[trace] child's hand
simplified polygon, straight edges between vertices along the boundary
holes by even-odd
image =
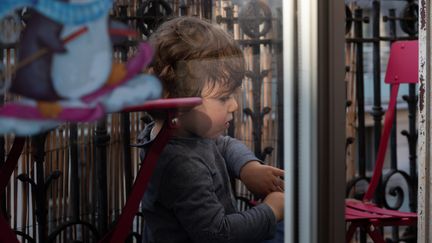
[[[265,203],[270,206],[276,218],[276,221],[281,221],[284,217],[284,193],[278,192],[273,192],[269,194],[268,194],[266,198],[264,199],[263,203]]]
[[[265,196],[272,192],[277,192],[275,191],[284,192],[284,182],[281,178],[284,174],[283,170],[270,166],[261,164],[257,161],[251,161],[243,166],[240,172],[240,178],[241,180],[251,192],[258,196],[264,197]]]

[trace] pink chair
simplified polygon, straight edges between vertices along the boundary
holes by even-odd
[[[403,212],[381,208],[371,202],[381,176],[387,147],[393,122],[395,118],[395,109],[399,86],[402,83],[414,84],[418,82],[418,41],[399,41],[393,43],[391,47],[389,60],[385,80],[386,83],[391,85],[391,90],[390,99],[385,117],[385,119],[374,170],[368,189],[362,200],[347,199],[345,203],[345,222],[349,225],[346,234],[346,242],[350,242],[357,228],[363,228],[375,243],[385,243],[385,241],[380,228],[384,226],[416,225],[417,221],[417,214],[412,212]]]
[[[186,98],[162,99],[149,101],[144,104],[139,106],[129,107],[122,111],[128,112],[156,110],[164,110],[167,114],[167,118],[163,127],[152,143],[142,162],[142,165],[139,171],[131,192],[122,211],[122,213],[117,221],[116,226],[103,237],[99,242],[125,242],[131,228],[135,214],[138,212],[140,202],[143,196],[160,154],[170,138],[173,131],[177,125],[175,118],[178,109],[190,109],[202,103],[202,99],[198,97],[190,97]],[[4,165],[0,167],[0,199],[16,166],[24,145],[25,139],[17,137],[8,155],[8,157]],[[19,242],[16,235],[0,212],[0,242],[17,243]]]
[[[123,111],[165,110],[168,115],[162,128],[150,146],[147,153],[142,161],[142,165],[135,180],[133,187],[120,216],[115,227],[102,238],[99,242],[103,243],[108,242],[125,242],[130,230],[135,216],[138,211],[140,202],[144,195],[146,189],[149,182],[157,161],[163,149],[168,142],[173,131],[177,128],[176,115],[178,109],[192,108],[202,103],[202,99],[198,97],[191,97],[187,98],[162,99],[147,102],[141,106],[129,107]]]

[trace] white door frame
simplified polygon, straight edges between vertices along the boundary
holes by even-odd
[[[431,103],[432,99],[431,74],[431,23],[432,19],[430,14],[431,4],[429,0],[420,0],[419,3],[419,54],[419,92],[418,111],[419,115],[418,124],[418,211],[418,243],[432,243],[432,231],[431,216],[432,202],[431,198],[432,178],[431,162],[432,140],[431,128],[432,124]]]
[[[283,0],[284,84],[284,111],[285,163],[284,167],[286,172],[285,181],[286,194],[285,207],[285,243],[298,242],[343,242],[345,237],[344,214],[345,168],[344,154],[345,134],[343,128],[345,124],[344,43],[344,25],[345,21],[344,2],[336,0]],[[298,137],[292,136],[297,128]],[[294,107],[299,111],[296,115]],[[298,218],[294,216],[297,211]]]

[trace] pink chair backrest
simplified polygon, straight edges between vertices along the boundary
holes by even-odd
[[[370,201],[373,197],[380,178],[381,177],[386,151],[390,136],[392,124],[395,118],[395,110],[398,94],[399,84],[404,83],[418,83],[418,41],[399,41],[393,43],[391,47],[389,60],[386,73],[385,82],[392,85],[391,88],[390,99],[387,110],[380,142],[374,168],[373,174],[370,181],[369,186],[363,198],[363,201]]]
[[[412,40],[410,41],[397,41],[392,44],[385,78],[385,82],[389,84],[404,83],[418,83],[418,40]]]

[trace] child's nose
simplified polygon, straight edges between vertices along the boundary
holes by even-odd
[[[234,98],[229,99],[231,100],[230,104],[229,105],[229,112],[233,112],[237,110],[238,108],[238,104],[236,99]]]

